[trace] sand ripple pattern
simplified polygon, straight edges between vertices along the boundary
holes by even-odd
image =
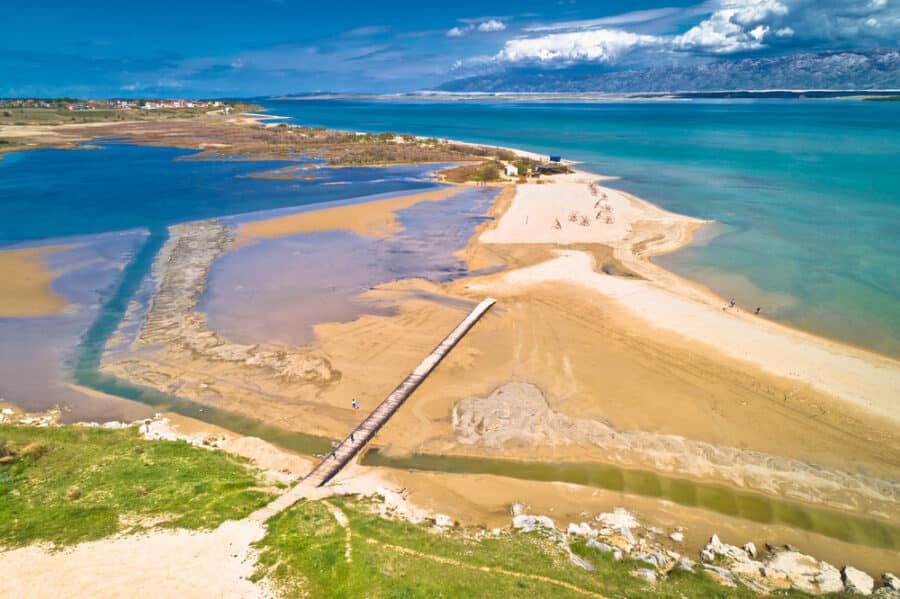
[[[643,432],[626,432],[617,430],[608,423],[600,420],[576,418],[552,411],[540,389],[530,383],[514,382],[500,387],[487,397],[472,397],[460,401],[453,407],[452,424],[459,443],[499,449],[507,445],[531,446],[576,445],[590,446],[601,451],[608,460],[625,465],[650,466],[659,471],[697,477],[723,479],[739,486],[803,500],[825,503],[837,507],[858,509],[871,501],[895,504],[900,496],[900,482],[884,480],[860,474],[846,472],[753,450],[719,446],[674,435]]]

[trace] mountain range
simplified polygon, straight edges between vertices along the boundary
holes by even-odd
[[[799,54],[759,58],[721,59],[699,65],[683,66],[665,66],[616,70],[589,65],[567,66],[553,69],[535,66],[511,68],[491,73],[451,80],[438,87],[438,91],[461,92],[518,92],[522,93],[569,92],[595,92],[624,93],[767,89],[788,90],[837,89],[841,90],[900,89],[900,48],[883,48],[874,50]]]

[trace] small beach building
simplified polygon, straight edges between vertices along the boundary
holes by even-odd
[[[518,176],[519,172],[516,166],[508,164],[504,166],[504,172],[506,176],[510,177],[514,177]]]

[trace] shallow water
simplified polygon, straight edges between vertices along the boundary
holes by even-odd
[[[206,292],[202,295],[200,310],[207,314],[210,328],[231,341],[242,343],[269,342],[302,345],[313,341],[312,326],[322,322],[348,322],[363,314],[390,314],[394,306],[358,298],[360,294],[380,284],[404,278],[421,278],[436,282],[444,282],[466,274],[466,265],[452,254],[465,246],[496,193],[496,188],[465,189],[439,202],[424,202],[396,212],[401,230],[387,238],[371,238],[344,231],[332,231],[302,234],[276,239],[262,239],[222,256],[212,266]],[[271,215],[257,213],[231,222],[264,218]],[[320,204],[324,209],[332,204]]]
[[[192,153],[183,150],[112,144],[101,149],[77,151],[43,150],[7,155],[0,163],[0,249],[74,242],[80,246],[47,256],[48,268],[64,272],[50,286],[70,303],[63,313],[45,317],[0,320],[0,397],[31,411],[59,406],[64,409],[64,420],[132,419],[149,415],[149,410],[138,403],[84,394],[69,385],[73,383],[156,407],[174,406],[175,411],[199,413],[199,406],[180,404],[176,399],[102,376],[96,370],[102,354],[133,298],[148,300],[147,274],[166,236],[166,227],[173,223],[289,206],[293,207],[380,193],[397,193],[434,187],[424,176],[431,166],[360,169],[320,169],[314,181],[287,181],[252,178],[245,175],[285,165],[280,162],[207,161],[177,160]],[[259,423],[238,422],[236,426],[251,432]]]
[[[780,524],[849,542],[883,549],[900,550],[900,529],[884,522],[789,502],[755,493],[742,491],[723,486],[664,476],[648,471],[626,469],[598,463],[546,463],[472,457],[431,455],[420,454],[407,457],[392,457],[382,454],[376,449],[369,449],[361,460],[364,465],[402,469],[467,474],[487,474],[527,480],[564,482],[668,500],[681,505],[706,509],[717,513],[765,524]]]
[[[271,113],[293,117],[295,123],[363,131],[395,131],[511,146],[580,161],[590,171],[621,177],[611,184],[674,211],[726,224],[710,242],[661,258],[660,263],[750,308],[761,307],[765,315],[820,334],[900,357],[900,188],[900,104],[826,100],[710,101],[565,103],[314,100],[264,102]]]

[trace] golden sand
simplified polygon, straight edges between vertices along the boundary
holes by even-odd
[[[50,288],[50,284],[58,274],[48,269],[41,257],[70,247],[61,245],[47,247],[0,251],[0,317],[30,317],[43,316],[58,313],[65,308],[67,302]]]
[[[422,202],[441,201],[458,193],[462,190],[456,186],[438,190],[315,211],[299,213],[245,224],[238,228],[239,243],[240,237],[261,238],[275,238],[304,233],[343,230],[370,237],[389,236],[401,230],[396,218],[396,212]]]
[[[678,331],[667,329],[629,309],[627,297],[592,288],[579,279],[530,280],[527,285],[510,285],[505,277],[554,259],[559,248],[590,254],[592,268],[578,277],[605,273],[615,280],[650,283],[665,291],[696,302],[707,312],[719,312],[721,299],[650,264],[646,257],[686,244],[698,221],[672,215],[622,193],[614,198],[621,219],[616,234],[599,226],[563,225],[563,238],[542,240],[560,232],[523,231],[505,222],[521,186],[509,188],[498,196],[489,214],[501,219],[485,223],[460,255],[474,269],[494,265],[506,265],[505,272],[461,279],[445,285],[410,279],[380,286],[366,294],[395,304],[395,315],[364,315],[351,322],[318,324],[313,349],[325,356],[341,377],[331,385],[293,384],[259,376],[228,363],[217,363],[183,354],[163,354],[148,377],[146,371],[138,382],[162,387],[177,382],[180,394],[294,430],[341,439],[402,380],[484,295],[497,293],[499,302],[458,345],[379,434],[375,442],[387,451],[461,454],[548,461],[600,461],[608,458],[599,449],[581,445],[547,444],[510,445],[497,449],[459,444],[449,419],[454,405],[466,397],[485,395],[513,380],[538,385],[553,412],[577,418],[603,420],[619,430],[678,435],[714,445],[756,451],[889,480],[900,479],[900,437],[893,423],[859,403],[850,403],[797,377],[781,376]],[[607,491],[477,476],[397,473],[412,490],[413,498],[465,521],[499,522],[508,503],[516,500],[560,510],[594,509],[589,499]],[[248,238],[343,228],[363,234],[390,234],[397,225],[392,212],[417,196],[405,197],[248,224],[240,233]],[[746,522],[679,507],[676,515],[698,531],[735,531],[734,542],[755,538]],[[663,501],[628,497],[627,506],[638,506],[650,522],[676,512]],[[769,539],[810,548],[813,541],[785,527],[768,527]],[[826,548],[820,557],[862,554],[834,540],[814,544]],[[532,214],[518,210],[514,215],[519,224],[532,224]],[[539,186],[548,194],[567,189],[562,183]],[[867,563],[884,564],[883,554],[873,549]],[[734,486],[733,480],[710,475],[707,481]],[[608,503],[623,503],[623,495],[607,494]],[[117,367],[118,374],[129,377],[127,363]],[[349,404],[355,397],[363,406],[357,412]],[[565,211],[565,205],[554,201],[548,207]]]

